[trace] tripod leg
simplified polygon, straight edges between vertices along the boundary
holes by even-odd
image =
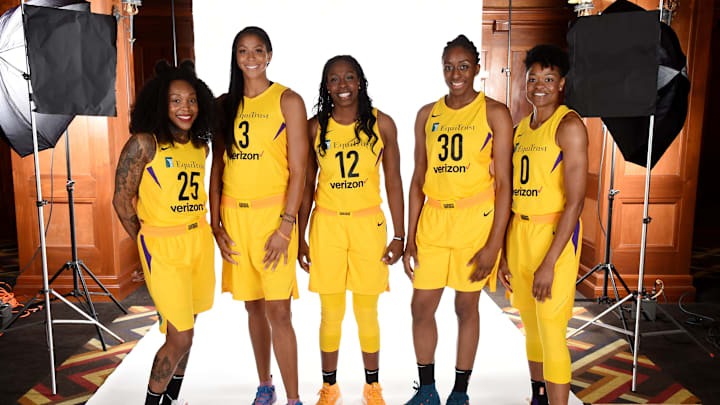
[[[84,263],[80,260],[79,264],[85,271],[114,303],[124,314],[128,314],[128,311],[124,307],[114,296],[97,278]]]
[[[97,322],[98,318],[84,278],[79,268],[76,268],[76,274],[80,281],[81,282],[84,296],[90,310],[91,315]],[[106,344],[102,332],[99,327],[100,326],[95,325],[98,335],[100,341],[102,346],[103,351],[107,351]]]
[[[627,284],[626,284],[624,280],[619,273],[614,267],[615,266],[611,266],[611,269],[615,276],[621,283],[627,294],[632,294],[632,293]]]
[[[608,267],[608,274],[611,281],[615,297],[616,302],[620,300],[615,278],[613,274],[615,270],[613,265],[611,263]],[[624,314],[622,306],[619,306],[618,309],[624,329],[628,331],[627,321]],[[633,346],[634,346],[630,336],[626,335],[626,339],[632,351]]]
[[[602,264],[598,264],[592,269],[581,277],[581,278],[576,281],[576,286],[580,284],[591,275],[601,268],[602,268],[603,265]]]
[[[70,262],[66,263],[52,276],[48,282],[48,284],[52,284],[63,271],[70,268]]]

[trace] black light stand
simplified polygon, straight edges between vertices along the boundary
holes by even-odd
[[[603,289],[602,295],[596,298],[576,299],[576,301],[595,302],[599,304],[611,304],[620,300],[616,279],[621,283],[624,288],[627,295],[631,295],[632,293],[628,286],[622,278],[612,262],[611,242],[612,228],[613,208],[615,196],[620,192],[614,188],[614,183],[617,146],[613,140],[612,146],[610,176],[608,194],[608,202],[605,238],[605,249],[603,262],[594,266],[591,270],[576,281],[576,286],[580,285],[583,281],[599,270],[603,272]],[[623,326],[624,330],[629,330],[623,307],[619,307],[619,313]],[[605,152],[605,147],[608,133],[607,128],[603,123],[603,155]],[[608,294],[608,280],[612,283],[614,298],[611,298]],[[633,343],[628,335],[625,335],[629,345],[632,347]]]
[[[124,340],[69,301],[62,295],[50,288],[48,278],[44,215],[43,208],[48,202],[42,198],[39,158],[38,136],[36,110],[30,78],[30,67],[27,42],[27,31],[24,35],[25,60],[27,72],[23,74],[27,84],[32,132],[34,162],[36,190],[36,202],[39,233],[43,286],[40,292],[45,302],[45,325],[48,348],[51,384],[50,388],[53,395],[57,394],[53,331],[53,324],[92,324],[106,332],[120,342],[124,343]],[[57,319],[52,319],[51,310],[51,294],[59,300],[86,319],[69,319],[65,320]],[[12,328],[7,328],[0,330],[1,333],[24,328],[34,325],[35,323]],[[34,302],[39,300],[36,295],[24,307],[26,311]],[[25,22],[25,0],[20,3],[23,19]],[[11,325],[25,311],[22,311],[11,320]]]
[[[97,313],[90,295],[108,296],[122,312],[127,314],[127,311],[113,295],[107,289],[84,263],[83,261],[78,259],[74,202],[74,186],[75,182],[72,178],[70,152],[69,131],[65,130],[66,148],[67,178],[66,188],[68,195],[68,203],[70,223],[71,247],[72,254],[71,261],[66,262],[49,280],[50,285],[66,270],[72,271],[73,275],[73,290],[63,296],[72,296],[85,305],[90,316],[97,320]],[[104,292],[91,292],[88,290],[83,271],[88,274]],[[104,338],[98,325],[95,325],[103,351],[107,350]]]

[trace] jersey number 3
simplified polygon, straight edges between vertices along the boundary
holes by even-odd
[[[249,125],[248,121],[242,121],[239,125],[238,127],[241,132],[241,134],[242,138],[238,139],[238,145],[242,148],[246,148],[249,144],[249,138],[248,134],[249,130]]]

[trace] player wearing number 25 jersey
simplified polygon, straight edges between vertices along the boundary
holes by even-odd
[[[221,130],[214,147],[210,202],[213,232],[223,257],[222,291],[231,293],[234,299],[244,301],[248,313],[251,339],[256,356],[259,385],[253,405],[266,405],[276,401],[275,388],[270,377],[270,353],[273,346],[290,404],[298,402],[297,371],[297,347],[290,314],[291,298],[298,298],[295,270],[298,242],[295,218],[301,202],[308,145],[305,106],[300,96],[288,88],[268,79],[267,70],[273,55],[270,39],[265,31],[258,27],[246,27],[237,34],[233,42],[229,91],[218,100],[222,110]]]
[[[478,50],[467,37],[461,35],[448,43],[443,52],[442,63],[448,94],[437,101],[422,108],[418,114],[415,127],[416,148],[414,173],[410,191],[409,230],[404,262],[406,272],[413,281],[414,291],[412,304],[414,341],[420,377],[420,388],[408,405],[440,404],[434,383],[434,354],[437,338],[434,315],[445,286],[456,290],[455,302],[459,332],[456,366],[456,383],[446,403],[451,405],[468,404],[467,387],[477,349],[479,323],[478,302],[481,290],[487,283],[494,291],[496,271],[510,208],[512,122],[506,106],[474,90],[474,78],[480,71]]]
[[[526,332],[526,345],[533,387],[533,404],[567,404],[571,371],[569,354],[565,337],[567,324],[572,312],[582,241],[582,226],[579,218],[584,202],[587,167],[587,133],[579,115],[562,104],[562,92],[568,67],[567,55],[556,46],[540,45],[528,51],[525,62],[527,70],[527,98],[533,106],[533,113],[520,122],[514,133],[512,218],[506,240],[506,259],[501,266],[500,279],[512,292],[511,303],[519,310]]]
[[[214,287],[213,244],[211,231],[206,220],[205,163],[208,152],[207,135],[214,125],[214,108],[212,94],[205,84],[196,78],[192,62],[183,62],[179,68],[171,68],[165,61],[156,65],[156,76],[150,80],[140,92],[132,112],[130,128],[132,135],[125,145],[118,162],[113,203],[123,226],[130,235],[137,240],[140,258],[148,289],[160,316],[160,329],[166,336],[165,343],[158,351],[154,361],[145,403],[151,405],[173,402],[178,397],[192,341],[195,315],[209,309],[213,305]],[[137,206],[132,202],[137,197]]]

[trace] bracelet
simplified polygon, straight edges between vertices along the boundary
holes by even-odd
[[[394,235],[393,240],[404,242],[405,240],[405,238],[403,237],[395,236]]]
[[[279,230],[274,231],[281,236],[281,237],[287,241],[289,241],[292,239],[289,236],[283,233]]]
[[[284,217],[283,216],[282,221],[287,222],[291,224],[294,224],[295,222],[294,220]]]
[[[283,215],[283,217],[289,217],[293,219],[296,219],[296,216],[294,215],[288,214],[290,213],[285,212]]]

